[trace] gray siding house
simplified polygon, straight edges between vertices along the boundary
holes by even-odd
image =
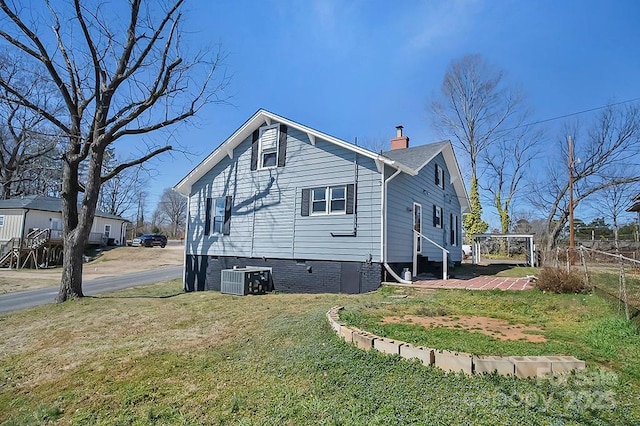
[[[239,266],[262,266],[271,268],[276,289],[294,292],[337,292],[356,293],[370,291],[378,287],[383,279],[399,278],[403,268],[409,268],[414,274],[442,266],[444,248],[451,263],[461,261],[461,215],[469,210],[469,202],[451,144],[447,141],[410,148],[400,125],[389,152],[378,154],[264,110],[259,110],[212,153],[175,186],[175,190],[188,197],[188,213],[185,243],[185,264],[184,287],[186,291],[220,289],[220,270]]]

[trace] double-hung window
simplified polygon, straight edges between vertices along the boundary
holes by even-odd
[[[355,185],[351,184],[346,185],[326,186],[307,189],[302,190],[301,216],[320,215],[326,215],[353,214],[355,209]]]
[[[452,246],[456,246],[458,245],[457,241],[458,237],[458,226],[459,228],[458,220],[458,216],[453,214],[450,214],[450,245]]]
[[[311,189],[310,211],[312,215],[321,214],[342,214],[346,213],[346,186],[333,186],[331,187],[323,187]]]
[[[210,198],[206,198],[205,217],[205,227],[204,231],[205,235],[230,235],[230,224],[232,205],[232,196],[222,196],[224,197]]]
[[[270,168],[277,167],[278,163],[278,155],[279,125],[265,127],[260,129],[259,150],[259,155],[260,169]]]
[[[438,228],[442,228],[443,223],[442,222],[442,207],[434,205],[433,208],[433,223],[434,227]]]
[[[443,189],[444,189],[444,182],[445,178],[444,169],[437,164],[435,164],[435,185]]]
[[[286,162],[287,138],[288,129],[286,125],[280,123],[261,127],[253,132],[251,139],[251,164],[250,168],[252,171],[265,169],[269,170],[278,167],[284,167]]]

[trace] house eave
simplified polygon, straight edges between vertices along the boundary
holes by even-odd
[[[260,109],[210,154],[172,188],[184,196],[189,196],[193,185],[226,156],[231,156],[234,149],[248,137],[256,129],[264,123],[278,122],[297,129],[306,134],[313,145],[317,143],[318,138],[349,150],[363,156],[383,163],[399,170],[412,176],[417,175],[416,171],[396,161],[391,160],[374,152],[321,132],[263,109]]]

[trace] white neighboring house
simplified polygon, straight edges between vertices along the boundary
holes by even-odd
[[[0,200],[0,247],[13,239],[20,238],[24,239],[35,229],[50,229],[49,240],[62,242],[62,199],[35,195],[4,200]],[[89,244],[105,244],[112,239],[114,245],[123,245],[127,220],[119,216],[96,211],[94,220],[89,238]]]

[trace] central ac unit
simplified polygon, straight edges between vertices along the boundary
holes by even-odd
[[[272,289],[273,285],[272,283],[271,268],[247,267],[242,268],[226,269],[221,271],[221,293],[236,295],[258,294],[262,294]]]

